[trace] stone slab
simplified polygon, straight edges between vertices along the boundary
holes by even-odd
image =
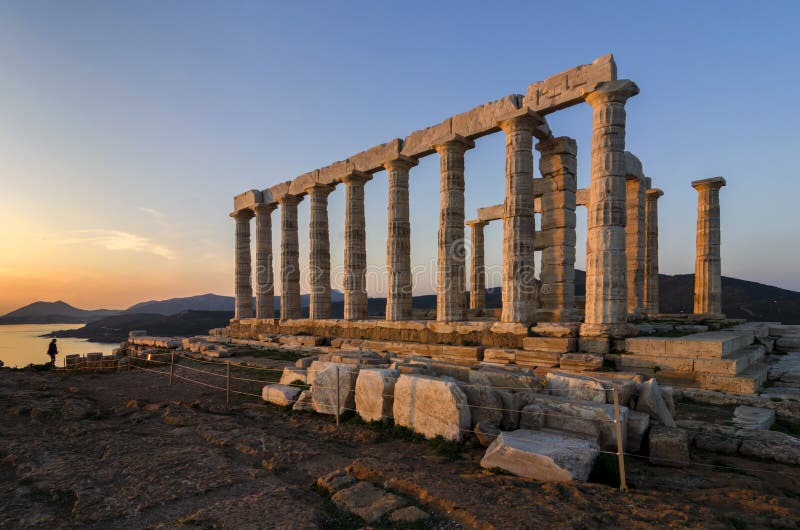
[[[527,350],[543,351],[547,352],[564,353],[573,352],[577,351],[577,339],[570,337],[559,338],[553,337],[526,337],[523,341],[523,348]]]
[[[294,404],[302,390],[297,387],[281,384],[265,385],[262,390],[262,399],[267,402],[280,406],[290,406]]]
[[[685,430],[677,427],[653,426],[650,430],[649,444],[650,463],[657,465],[675,467],[685,467],[690,463],[689,446],[689,436]]]
[[[769,430],[775,422],[775,411],[769,409],[747,406],[738,406],[734,411],[733,422],[735,426],[745,429],[752,430]]]
[[[461,441],[466,431],[470,428],[471,420],[469,404],[466,396],[457,383],[426,376],[401,374],[396,382],[393,409],[394,422],[398,425],[407,427],[429,438],[440,436],[448,440]]]

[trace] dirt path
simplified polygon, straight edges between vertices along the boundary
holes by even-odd
[[[0,371],[0,527],[71,528],[177,528],[189,524],[212,528],[358,528],[360,523],[335,512],[330,501],[312,488],[317,477],[346,466],[356,478],[387,486],[439,517],[427,526],[446,528],[634,527],[667,526],[718,528],[769,527],[797,528],[800,521],[800,468],[713,455],[694,455],[698,464],[686,469],[657,468],[636,459],[628,461],[631,491],[625,496],[606,484],[548,484],[488,473],[478,466],[483,450],[468,444],[461,457],[453,461],[426,443],[408,442],[351,422],[337,428],[332,419],[307,413],[293,413],[252,401],[226,409],[221,392],[180,382],[169,388],[163,376],[144,372],[75,375]],[[746,473],[725,471],[723,465],[749,469]]]

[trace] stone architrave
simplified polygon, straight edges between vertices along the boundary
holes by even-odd
[[[486,287],[485,282],[484,238],[484,228],[489,222],[477,221],[468,221],[466,224],[470,227],[471,233],[471,251],[470,274],[470,310],[478,312],[485,310]]]
[[[253,311],[251,275],[252,271],[250,243],[250,220],[253,216],[253,212],[249,209],[244,209],[231,214],[236,223],[235,238],[235,254],[236,258],[235,267],[235,319],[253,318]]]
[[[280,316],[282,320],[301,318],[300,285],[299,246],[298,235],[297,207],[303,196],[287,194],[280,199],[281,221],[281,286]]]
[[[409,320],[412,316],[412,283],[410,257],[411,252],[410,233],[409,184],[409,170],[418,163],[414,158],[401,156],[384,164],[388,174],[388,199],[387,218],[388,231],[387,238],[387,264],[388,288],[386,306],[386,320]]]
[[[440,157],[440,211],[438,243],[437,290],[437,321],[458,321],[466,319],[465,293],[466,287],[464,229],[465,224],[464,203],[465,186],[464,173],[464,155],[466,150],[474,147],[474,142],[458,135],[450,134],[434,146]]]
[[[640,176],[628,175],[626,181],[626,221],[625,232],[627,265],[626,269],[627,289],[627,314],[633,318],[639,318],[644,315],[645,251],[645,243],[646,180]]]
[[[260,203],[254,206],[256,221],[256,319],[274,319],[274,284],[271,213],[277,208],[277,203]]]
[[[334,190],[333,186],[316,184],[304,190],[309,194],[310,204],[309,229],[309,273],[310,287],[309,318],[313,320],[330,318],[332,309],[331,302],[330,267],[330,249],[328,215],[328,195]]]
[[[694,293],[694,313],[712,318],[723,318],[721,294],[721,258],[720,247],[721,243],[719,189],[727,184],[723,177],[715,177],[692,182],[692,187],[698,191],[698,208],[696,242],[695,284]]]
[[[369,174],[357,172],[351,172],[342,179],[346,186],[344,273],[344,320],[359,320],[366,319],[368,312],[366,282],[366,228],[364,206],[364,184],[372,178]]]
[[[538,313],[540,320],[558,322],[578,320],[575,308],[575,255],[576,233],[577,145],[575,140],[567,137],[557,137],[538,142],[535,148],[541,153],[540,164],[540,172],[545,182],[545,191],[541,198],[541,231],[536,236],[548,243],[542,251],[541,268],[541,288],[539,296],[540,306]]]
[[[646,206],[645,210],[646,224],[645,231],[646,235],[645,258],[644,304],[646,316],[653,318],[659,314],[659,269],[658,246],[658,198],[664,194],[660,189],[649,189],[646,193]]]
[[[626,333],[627,296],[625,228],[626,205],[625,102],[640,91],[636,84],[628,80],[604,82],[584,98],[593,107],[593,123],[591,181],[587,206],[588,214],[585,321],[581,329],[581,336],[623,337]]]
[[[500,118],[497,123],[506,135],[506,164],[505,195],[503,221],[503,253],[502,306],[501,321],[511,323],[529,323],[535,321],[538,302],[538,289],[535,278],[534,245],[535,220],[534,213],[533,164],[532,139],[536,128],[544,124],[543,118],[526,107]]]

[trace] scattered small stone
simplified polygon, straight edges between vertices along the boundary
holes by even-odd
[[[359,481],[354,485],[339,491],[332,496],[331,500],[342,509],[354,513],[369,523],[374,523],[390,512],[407,504],[404,498],[385,491],[366,481]]]
[[[324,476],[320,477],[316,480],[316,485],[332,494],[354,483],[355,479],[342,470],[336,470]]]
[[[393,522],[405,522],[409,523],[420,522],[426,520],[430,517],[428,513],[415,506],[410,506],[398,509],[391,513],[388,519]]]
[[[499,435],[501,431],[496,425],[488,421],[481,421],[475,425],[474,431],[479,443],[484,447],[489,447]]]
[[[733,424],[744,429],[755,430],[769,430],[775,422],[775,411],[773,410],[756,407],[746,406],[743,405],[736,408],[734,412]]]

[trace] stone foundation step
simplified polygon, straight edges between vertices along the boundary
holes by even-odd
[[[485,347],[481,346],[456,346],[410,342],[371,340],[351,339],[345,339],[338,343],[341,348],[359,348],[379,352],[395,353],[399,356],[412,356],[416,355],[428,357],[435,360],[440,360],[467,365],[475,364],[483,359]]]
[[[565,353],[577,351],[577,339],[572,337],[549,337],[535,336],[533,337],[527,337],[523,339],[523,349],[528,350],[543,352]]]
[[[732,331],[725,330],[719,331],[693,334],[682,337],[636,337],[627,339],[625,347],[627,352],[654,356],[684,357],[693,358],[719,358],[733,353],[754,343],[755,337],[752,331]]]
[[[686,387],[717,391],[747,394],[754,394],[759,392],[766,382],[767,377],[768,365],[764,363],[756,363],[736,376],[693,372],[669,371],[658,371],[647,374],[643,371],[638,371],[646,375],[651,375],[657,379],[660,384],[670,385],[674,387]]]
[[[635,371],[642,368],[657,372],[661,370],[684,372],[695,372],[733,376],[738,375],[763,358],[766,350],[763,345],[751,345],[720,358],[713,358],[707,357],[695,358],[660,355],[622,354],[616,364],[619,369],[630,369]]]
[[[500,364],[514,364],[525,367],[551,367],[558,366],[561,353],[546,351],[536,351],[501,348],[487,348],[484,352],[484,356],[483,361]]]

